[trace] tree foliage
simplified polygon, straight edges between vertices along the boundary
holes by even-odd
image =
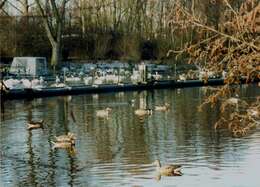
[[[188,63],[195,63],[203,69],[207,71],[219,72],[220,73],[226,72],[224,81],[226,84],[225,86],[217,89],[210,89],[211,93],[206,99],[201,108],[207,104],[215,105],[221,103],[221,111],[224,115],[228,110],[230,115],[222,117],[215,125],[215,129],[224,128],[229,130],[233,136],[238,137],[244,136],[253,128],[259,124],[260,114],[260,106],[259,99],[254,103],[248,105],[246,102],[234,97],[238,94],[235,85],[239,85],[245,79],[247,84],[259,80],[260,76],[260,4],[257,0],[244,1],[235,9],[229,1],[224,0],[222,1],[210,1],[214,4],[218,2],[222,10],[223,15],[217,25],[213,25],[209,23],[207,17],[197,16],[190,10],[187,7],[183,6],[181,1],[176,1],[169,16],[171,17],[170,25],[176,30],[180,30],[184,32],[188,30],[193,30],[197,38],[188,43],[178,51],[171,50],[170,53],[187,54],[190,56]],[[205,81],[208,81],[206,76]]]

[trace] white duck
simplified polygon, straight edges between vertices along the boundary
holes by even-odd
[[[56,75],[55,83],[51,85],[51,87],[55,87],[60,88],[66,87],[67,85],[63,83],[61,83],[60,78],[57,76]]]
[[[40,77],[40,79],[33,79],[31,82],[32,88],[38,89],[39,88],[43,88],[45,83],[44,82],[43,77]]]
[[[153,75],[152,75],[154,79],[158,81],[159,80],[162,78],[162,75],[158,74],[158,72],[157,72]]]
[[[179,74],[179,80],[182,81],[186,81],[187,80],[187,76],[186,78],[185,74],[181,74],[180,76]]]
[[[101,76],[103,77],[96,77],[94,81],[95,86],[96,85],[100,85],[103,84],[103,83],[105,79],[105,77]]]
[[[32,88],[32,82],[28,79],[21,79],[22,85],[23,83],[24,88]]]
[[[85,85],[90,85],[92,81],[93,78],[91,77],[85,77],[83,78]]]
[[[131,80],[131,82],[136,83],[138,83],[140,81],[141,77],[138,71],[134,71],[130,78]]]
[[[105,78],[107,82],[117,83],[118,81],[118,76],[117,76],[113,74],[109,75],[106,75]]]
[[[78,82],[82,80],[78,77],[70,76],[72,77],[65,77],[65,81],[68,82]]]
[[[102,110],[97,110],[96,112],[96,116],[100,118],[108,118],[109,115],[112,110],[111,108],[107,107],[106,109]]]

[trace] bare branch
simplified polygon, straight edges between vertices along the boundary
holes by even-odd
[[[3,0],[0,4],[0,9],[2,9],[5,4],[7,0]]]

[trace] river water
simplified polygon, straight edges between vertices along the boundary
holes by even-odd
[[[204,88],[185,88],[187,89],[146,91],[140,92],[110,93],[104,94],[43,98],[31,100],[5,101],[5,113],[1,115],[0,137],[1,145],[0,186],[107,186],[195,186],[260,187],[259,177],[260,155],[260,129],[256,130],[253,134],[241,139],[232,138],[226,133],[216,133],[212,127],[214,123],[219,117],[219,112],[213,108],[207,108],[202,112],[198,112],[197,108],[202,101]],[[152,162],[159,158],[163,164],[175,163],[182,164],[183,177],[161,177],[160,181]],[[75,133],[77,137],[74,154],[66,150],[57,149],[53,150],[51,141],[54,141],[54,136],[65,134],[69,131]],[[141,121],[135,117],[134,110],[140,106],[152,108],[157,105],[161,105],[166,102],[171,104],[169,112],[157,112]],[[249,101],[260,94],[259,87],[251,86],[241,89],[241,97]],[[27,122],[31,119],[45,119],[45,126],[44,130],[38,129],[31,132],[26,131]],[[113,110],[108,119],[98,119],[95,114],[97,109],[102,109],[110,106]],[[130,101],[134,99],[134,107]]]

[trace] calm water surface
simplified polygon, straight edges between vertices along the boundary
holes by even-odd
[[[209,108],[201,113],[197,111],[198,105],[202,102],[203,88],[190,88],[179,90],[158,90],[151,92],[135,92],[59,97],[46,98],[29,101],[6,101],[5,106],[5,112],[1,117],[0,136],[1,160],[0,171],[0,186],[144,186],[195,186],[260,187],[259,177],[260,167],[260,132],[258,128],[255,133],[243,139],[235,139],[226,134],[219,134],[213,131],[212,126],[219,116],[219,111]],[[160,159],[162,163],[178,163],[183,165],[183,177],[162,177],[161,180],[156,180],[157,173],[151,163],[156,159]],[[64,134],[69,131],[73,132],[77,135],[76,148],[76,154],[74,155],[65,150],[52,150],[52,142],[55,136]],[[141,121],[135,117],[134,110],[141,105],[152,109],[155,105],[161,105],[166,102],[171,103],[170,112],[154,112],[152,116],[148,117]],[[45,130],[35,130],[31,133],[26,130],[27,122],[31,119],[44,119],[46,123]],[[242,89],[242,97],[250,101],[260,93],[259,87],[248,87]],[[111,117],[107,120],[98,119],[95,115],[96,110],[107,107],[112,107]],[[130,101],[135,98],[135,107],[131,106]]]

